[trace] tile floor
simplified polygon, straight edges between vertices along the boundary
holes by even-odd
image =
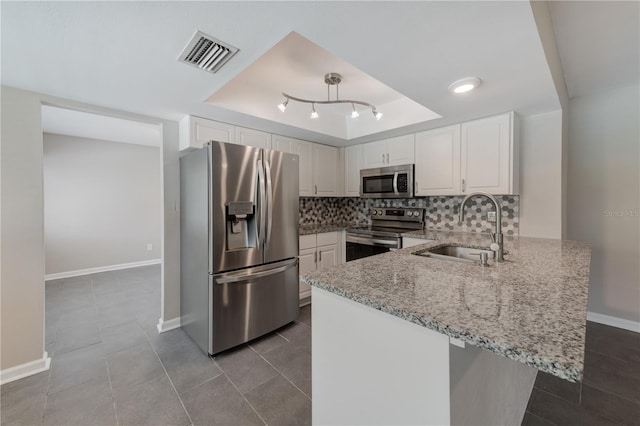
[[[158,335],[155,327],[159,316],[160,296],[160,267],[152,266],[48,282],[46,289],[46,348],[52,358],[52,365],[49,371],[1,386],[0,407],[2,425],[274,425],[303,425],[311,422],[311,326],[310,305],[302,309],[298,321],[271,334],[211,360],[203,354],[180,329]],[[523,425],[602,425],[611,424],[640,425],[640,334],[588,322],[587,330],[584,383],[574,384],[543,373],[538,374]]]
[[[587,322],[584,379],[582,383],[572,383],[541,372],[538,373],[523,425],[529,426],[540,425],[640,425],[640,334],[595,323]]]
[[[1,425],[256,425],[303,425],[311,422],[311,328],[310,307],[302,308],[298,321],[258,340],[212,359],[208,358],[180,329],[158,334],[156,327],[160,310],[160,266],[152,266],[51,281],[46,283],[46,348],[53,361],[49,371],[1,386]]]

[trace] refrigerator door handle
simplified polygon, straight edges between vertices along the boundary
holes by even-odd
[[[271,169],[269,161],[265,161],[266,188],[267,207],[266,212],[267,216],[266,227],[266,233],[265,246],[269,247],[271,239],[273,216],[273,192],[271,176]]]
[[[257,229],[258,235],[258,243],[261,247],[264,241],[266,220],[265,216],[266,212],[265,204],[266,200],[265,189],[265,180],[264,169],[262,160],[258,160],[257,164],[258,180],[258,203],[257,208],[258,212],[259,222]]]
[[[241,282],[251,279],[260,278],[280,273],[285,271],[293,267],[297,266],[297,259],[292,259],[291,261],[281,266],[275,268],[263,270],[258,272],[244,271],[240,274],[236,273],[221,274],[219,277],[213,277],[213,281],[217,284],[221,284]]]

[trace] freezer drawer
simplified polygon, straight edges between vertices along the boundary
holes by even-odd
[[[211,321],[209,345],[209,353],[212,355],[233,347],[270,332],[296,319],[299,308],[298,259],[294,258],[289,260],[233,272],[213,275],[211,281]]]

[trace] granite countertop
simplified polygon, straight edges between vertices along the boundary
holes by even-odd
[[[492,243],[488,234],[433,231],[407,232],[406,237],[433,239],[424,244],[358,260],[302,276],[304,282],[406,320],[573,382],[582,381],[590,259],[590,247],[587,243],[548,239],[504,237],[505,263],[491,261],[488,267],[418,256],[411,254],[446,242],[486,248]]]
[[[326,232],[341,231],[350,228],[354,227],[367,225],[367,223],[357,222],[336,222],[334,223],[313,224],[305,225],[299,225],[299,235],[306,235]]]

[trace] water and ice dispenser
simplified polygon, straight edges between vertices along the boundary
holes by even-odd
[[[255,204],[250,201],[233,201],[226,204],[226,232],[227,250],[235,250],[257,247],[256,223]]]

